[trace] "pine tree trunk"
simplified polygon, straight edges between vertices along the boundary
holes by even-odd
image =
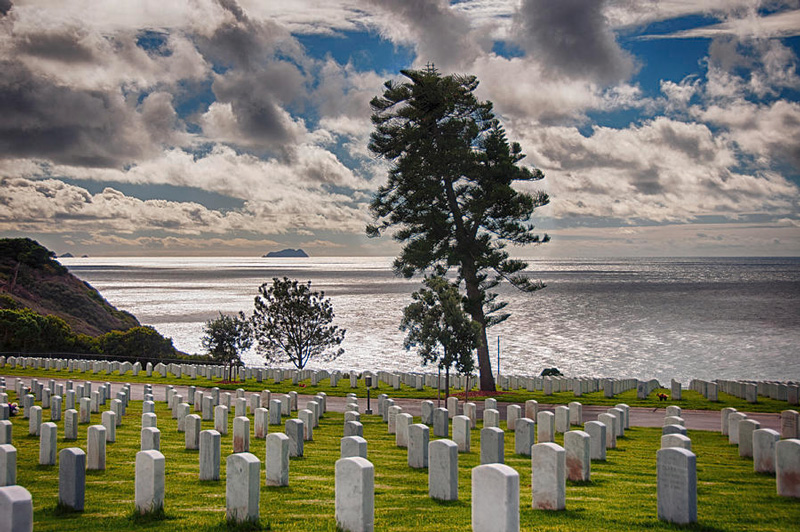
[[[468,310],[473,320],[477,322],[481,325],[481,340],[477,350],[480,384],[480,391],[496,391],[495,382],[492,371],[488,347],[488,340],[486,330],[486,319],[480,299],[480,293],[476,276],[462,268],[465,280],[467,296],[470,302],[476,302],[469,305]]]

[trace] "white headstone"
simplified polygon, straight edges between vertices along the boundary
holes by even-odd
[[[250,423],[249,418],[241,416],[243,417],[235,417],[233,421],[233,452],[238,453],[249,452],[250,442]]]
[[[29,435],[38,436],[40,432],[40,427],[42,423],[42,408],[39,406],[32,406],[29,410]]]
[[[257,407],[253,410],[254,416],[254,437],[257,439],[265,439],[268,433],[268,409]],[[255,398],[259,396],[251,396]]]
[[[500,464],[504,463],[504,432],[500,429],[496,427],[486,427],[481,430],[480,435],[480,442],[481,464],[499,463]]]
[[[363,437],[357,436],[346,436],[341,439],[340,446],[340,458],[358,457],[367,458],[367,442]]]
[[[538,443],[552,442],[554,441],[555,431],[555,425],[554,423],[555,417],[552,412],[542,411],[538,413],[536,421],[537,427]]]
[[[777,493],[781,496],[800,498],[800,439],[787,439],[776,442],[775,462]]]
[[[600,414],[598,417],[598,421],[602,423],[606,426],[606,448],[609,449],[616,448],[617,427],[618,419],[616,416],[609,414]]]
[[[17,450],[12,444],[0,444],[0,486],[8,486],[16,484],[16,474],[17,468],[16,464],[17,460]]]
[[[682,448],[674,447],[670,447],[657,450],[657,496],[658,518],[665,521],[680,524],[689,524],[697,521],[697,492],[696,457],[692,452]]]
[[[449,419],[447,410],[443,408],[438,408],[433,410],[433,422],[434,436],[436,437],[449,438]]]
[[[738,426],[740,422],[747,417],[746,414],[739,412],[732,412],[728,417],[728,439],[730,444],[738,444],[739,433]]]
[[[479,466],[472,469],[471,523],[473,532],[518,532],[520,528],[519,489],[520,485],[518,473],[512,468],[503,464],[494,463]]]
[[[289,457],[301,457],[304,453],[304,423],[301,419],[288,419],[285,424],[285,433],[289,439]]]
[[[65,433],[64,438],[67,440],[76,440],[78,432],[77,431],[78,426],[79,416],[78,412],[74,409],[67,409],[64,414],[64,429]]]
[[[721,419],[721,435],[728,435],[728,429],[729,415],[732,413],[737,411],[735,408],[727,407],[722,409],[720,413]]]
[[[39,465],[56,465],[56,460],[57,448],[58,444],[57,439],[57,425],[51,421],[41,424],[40,431]]]
[[[691,443],[691,439],[684,435],[680,434],[667,434],[661,436],[661,448],[676,447],[685,449],[691,451],[692,449]]]
[[[515,453],[526,456],[530,456],[531,452],[531,448],[535,443],[535,435],[536,427],[534,421],[526,417],[524,417],[517,420],[515,434]]]
[[[11,532],[32,532],[33,528],[33,507],[31,495],[23,486],[13,485],[11,486],[0,487],[0,530]]]
[[[758,473],[764,473],[775,474],[775,446],[780,439],[780,435],[777,431],[770,429],[758,429],[753,432],[753,449],[754,471]]]
[[[214,481],[219,480],[220,476],[221,452],[221,436],[219,432],[215,430],[204,430],[200,432],[199,445],[199,480],[209,480]]]
[[[472,429],[476,428],[477,424],[477,405],[473,402],[468,402],[464,404],[463,411],[463,415],[467,416],[470,420]]]
[[[428,471],[429,497],[440,500],[458,500],[458,446],[455,442],[445,439],[430,441],[428,447]]]
[[[411,415],[407,413],[400,412],[395,417],[395,437],[397,447],[406,448],[408,447],[408,440],[409,436],[408,432],[409,426],[413,423],[413,419]]]
[[[784,439],[793,439],[800,438],[800,413],[794,410],[785,410],[781,412],[781,437]]]
[[[116,441],[116,413],[109,411],[104,411],[101,416],[101,421],[102,425],[106,428],[106,441],[112,443]]]
[[[260,477],[260,461],[256,456],[248,452],[229,454],[226,464],[226,516],[228,521],[236,523],[259,522]]]
[[[564,433],[564,447],[566,454],[566,474],[568,479],[572,481],[590,481],[591,455],[591,438],[589,434],[583,431],[575,430]]]
[[[185,417],[185,433],[184,437],[185,447],[186,450],[199,450],[199,437],[201,430],[202,419],[196,414],[191,414]]]
[[[663,426],[670,425],[674,425],[672,424],[678,425],[685,426],[685,420],[682,418],[678,416],[666,416],[663,422]]]
[[[314,414],[311,410],[307,409],[303,409],[298,412],[298,418],[303,421],[304,425],[304,441],[313,441],[313,432]]]
[[[421,402],[421,423],[428,425],[433,425],[433,414],[434,406],[433,402],[429,400],[426,400]]]
[[[483,411],[484,428],[489,428],[493,427],[498,429],[500,425],[500,412],[496,409],[488,409]]]
[[[459,452],[470,452],[471,436],[471,428],[472,424],[470,418],[464,415],[456,416],[452,419],[453,430],[453,441],[457,444]]]
[[[11,421],[7,420],[0,420],[0,444],[12,444],[12,439],[13,425]]]
[[[87,432],[87,470],[105,470],[106,454],[106,428],[102,425],[93,425],[88,427]]]
[[[155,427],[146,427],[141,429],[140,436],[141,440],[140,445],[140,450],[144,451],[147,450],[153,450],[160,451],[160,430]]]
[[[428,452],[429,436],[429,426],[422,424],[412,424],[407,427],[408,443],[408,466],[416,469],[427,468],[429,459]]]
[[[223,405],[217,405],[214,409],[214,430],[215,430],[222,435],[227,435],[228,431],[228,408]]]
[[[590,435],[590,456],[592,460],[606,460],[606,444],[607,438],[606,434],[607,428],[605,424],[598,421],[590,421],[584,424],[584,431]]]
[[[507,429],[510,431],[514,431],[516,428],[516,423],[519,418],[522,417],[522,408],[518,405],[512,405],[507,406]]]
[[[135,509],[140,514],[154,513],[163,510],[165,489],[165,456],[157,450],[147,450],[137,452],[135,463]]]
[[[554,411],[555,417],[555,431],[561,433],[565,433],[569,428],[569,408],[565,406],[561,405],[560,406],[556,406]]]
[[[525,403],[525,417],[526,417],[532,420],[536,420],[538,415],[538,402],[535,400],[527,400]]]
[[[753,435],[754,431],[760,429],[760,423],[752,419],[745,419],[740,421],[738,425],[739,435],[739,456],[753,458]]]
[[[532,505],[533,509],[554,510],[563,510],[565,506],[566,466],[566,451],[560,446],[551,442],[537,444],[533,446],[531,458],[532,468]]]
[[[576,426],[580,426],[583,422],[582,409],[582,404],[579,402],[570,402],[568,406],[569,410],[569,419],[570,425]]]
[[[60,451],[58,456],[59,466],[59,503],[76,511],[83,511],[85,500],[85,485],[86,455],[82,449],[78,448],[65,448]]]
[[[290,441],[288,436],[283,433],[272,433],[267,435],[266,442],[266,486],[289,486],[289,447]]]
[[[451,397],[453,396],[447,398],[446,405],[448,411],[448,415],[450,419],[458,415],[458,404],[459,402],[457,397]]]
[[[352,532],[371,532],[374,528],[374,467],[367,459],[359,457],[350,457],[338,460],[335,465],[335,518],[338,527],[345,531]]]

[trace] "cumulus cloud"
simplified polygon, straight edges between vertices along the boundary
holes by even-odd
[[[627,80],[634,73],[634,61],[631,55],[622,49],[616,41],[616,37],[604,13],[604,2],[595,0],[562,0],[555,2],[544,0],[524,0],[517,15],[514,36],[527,53],[543,64],[546,70],[572,78],[592,80],[602,84],[611,84]]]
[[[208,208],[197,203],[160,200],[141,200],[109,187],[96,194],[89,193],[86,189],[54,179],[35,180],[22,178],[0,178],[0,231],[25,231],[37,233],[66,233],[86,231],[96,234],[133,234],[156,231],[168,235],[221,235],[245,232],[256,235],[274,235],[306,229],[340,232],[353,232],[356,227],[362,229],[367,216],[356,206],[350,206],[340,197],[334,197],[325,202],[322,196],[310,197],[299,193],[282,197],[247,201],[242,209],[224,212]]]
[[[109,246],[194,252],[198,241],[215,239],[222,250],[255,241],[275,243],[282,234],[324,250],[339,245],[329,232],[362,233],[372,191],[388,172],[386,162],[373,159],[366,149],[371,127],[368,102],[396,72],[363,71],[330,55],[310,56],[300,35],[322,34],[332,38],[351,38],[350,32],[366,32],[415,50],[414,68],[433,62],[440,71],[473,73],[481,80],[477,96],[492,100],[512,139],[522,141],[530,163],[545,169],[545,186],[555,199],[547,211],[551,223],[578,236],[578,223],[624,225],[633,232],[613,234],[617,242],[642,244],[648,233],[633,223],[697,225],[700,217],[780,219],[785,231],[796,230],[798,187],[785,176],[800,171],[800,107],[784,94],[800,87],[795,50],[778,38],[796,31],[798,0],[658,0],[466,0],[454,3],[444,0],[348,0],[277,2],[250,0],[143,0],[133,3],[86,3],[81,0],[49,0],[15,3],[0,1],[0,230],[58,232],[75,243],[89,233]],[[656,95],[636,83],[637,60],[617,42],[620,32],[635,33],[653,22],[689,15],[713,17],[718,21],[680,36],[709,38],[709,52],[696,73],[682,80],[664,78]],[[198,203],[139,199],[115,190],[116,183],[186,187],[238,199],[239,209],[221,210]],[[592,116],[630,110],[640,111],[629,127],[591,127]],[[707,227],[679,234],[709,243],[729,243],[728,236]],[[520,48],[521,57],[505,57],[493,52],[497,39]],[[225,248],[226,237],[245,239]],[[797,241],[780,234],[782,246]],[[76,186],[86,179],[103,185]]]
[[[754,158],[756,163],[763,167],[770,168],[774,161],[787,163],[793,166],[796,172],[800,173],[800,145],[797,141],[800,136],[800,104],[781,100],[766,104],[756,104],[742,100],[725,106],[713,105],[704,109],[698,108],[693,111],[697,118],[720,127],[724,128],[726,137],[736,144],[744,153]]]
[[[472,27],[468,18],[462,13],[451,8],[449,1],[445,0],[369,0],[370,4],[386,14],[388,18],[380,23],[381,31],[388,37],[394,40],[413,44],[416,48],[418,67],[433,62],[439,70],[445,72],[463,69],[471,64],[483,52],[483,33],[478,29]],[[484,44],[490,46],[489,41]]]
[[[179,122],[172,108],[170,98],[157,95],[147,98],[142,108],[129,101],[120,89],[106,92],[83,90],[56,84],[35,74],[17,61],[0,61],[0,69],[4,73],[0,81],[0,113],[3,117],[0,127],[0,156],[47,158],[59,163],[83,166],[121,166],[157,153],[161,142],[180,142],[179,130],[174,128]],[[171,121],[172,130],[164,131],[165,121]],[[157,113],[147,112],[157,108]]]
[[[745,213],[760,213],[775,216],[790,214],[797,209],[798,187],[776,172],[760,171],[750,174],[737,171],[736,147],[725,136],[715,135],[706,125],[685,123],[661,117],[644,124],[623,129],[595,128],[591,137],[585,137],[573,128],[542,128],[524,139],[530,158],[538,161],[548,178],[546,186],[554,198],[549,209],[556,218],[590,217],[612,219],[620,223],[655,222],[660,223],[693,221],[707,214],[735,219]]]

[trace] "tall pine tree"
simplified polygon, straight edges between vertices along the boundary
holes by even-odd
[[[522,273],[528,263],[511,258],[505,248],[508,243],[520,245],[544,243],[549,237],[535,234],[531,219],[535,209],[548,204],[549,198],[544,192],[526,193],[512,188],[515,181],[538,181],[544,178],[542,171],[517,165],[524,156],[518,143],[509,143],[504,130],[493,113],[491,102],[481,102],[473,95],[479,81],[473,76],[439,74],[432,66],[422,70],[400,71],[408,80],[402,83],[386,82],[384,94],[371,100],[373,126],[369,148],[377,156],[391,162],[387,183],[379,189],[370,207],[376,223],[367,227],[368,236],[379,236],[383,230],[394,229],[394,238],[405,245],[394,263],[394,270],[407,278],[430,269],[442,274],[455,267],[466,292],[466,310],[481,327],[481,343],[477,350],[481,390],[495,390],[488,349],[486,329],[508,318],[509,314],[502,311],[508,303],[497,301],[493,290],[503,279],[523,291],[532,292],[545,286],[540,282],[531,280]]]

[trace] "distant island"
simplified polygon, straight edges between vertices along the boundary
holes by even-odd
[[[306,252],[299,248],[297,249],[286,249],[279,251],[275,251],[269,252],[261,257],[266,258],[308,258],[309,256]]]
[[[58,258],[74,258],[74,257],[71,253],[67,252],[59,256]]]

